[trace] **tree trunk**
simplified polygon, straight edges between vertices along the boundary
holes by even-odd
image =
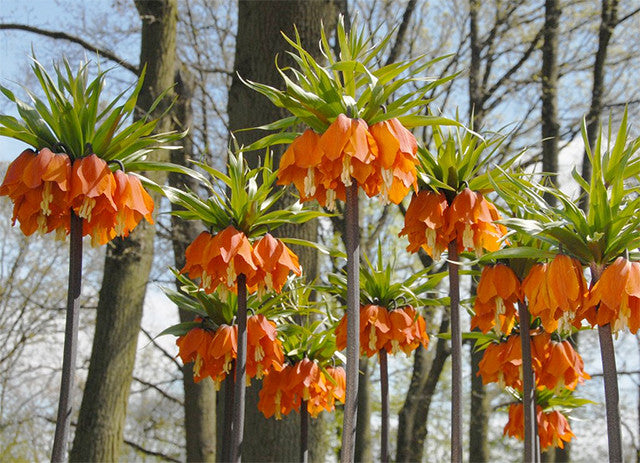
[[[469,9],[470,7],[469,19],[470,33],[469,31],[470,47],[469,88],[469,117],[473,116],[473,129],[478,130],[482,128],[484,114],[483,103],[484,99],[483,94],[481,74],[481,46],[478,34],[478,15],[480,7],[480,0],[469,0]]]
[[[438,338],[434,357],[431,366],[427,369],[427,351],[420,345],[415,351],[414,368],[412,378],[405,402],[400,412],[397,436],[397,448],[396,461],[400,462],[411,461],[422,461],[425,441],[428,431],[427,427],[430,405],[443,369],[450,352],[447,346],[448,341],[442,338]],[[448,332],[449,322],[448,315],[443,312],[443,319],[440,324],[439,333],[444,333]]]
[[[357,422],[355,444],[355,454],[354,461],[361,462],[367,462],[374,461],[373,455],[371,429],[371,412],[370,381],[370,376],[369,359],[363,356],[360,360],[359,370],[362,372],[358,383],[358,399]]]
[[[558,145],[559,129],[557,99],[558,69],[557,57],[558,39],[558,26],[561,13],[560,9],[559,0],[545,0],[544,42],[542,52],[542,97],[541,120],[542,156],[543,172],[554,174],[558,172]],[[550,204],[555,205],[555,196],[549,193],[545,193],[545,198]],[[556,183],[552,176],[552,182]]]
[[[605,68],[609,42],[612,34],[617,22],[618,0],[602,0],[601,21],[599,32],[598,48],[596,54],[593,69],[593,81],[591,102],[588,114],[586,118],[587,139],[590,147],[593,148],[597,134],[598,127],[600,122],[600,115],[603,109]],[[586,150],[583,155],[582,176],[589,183],[591,174],[591,165]],[[581,202],[581,207],[586,209],[586,195]]]
[[[216,392],[212,381],[209,377],[196,384],[193,379],[193,362],[183,365],[184,410],[186,446],[186,458],[188,462],[215,462],[216,438],[216,412],[215,408]],[[173,111],[177,129],[184,130],[191,126],[193,116],[191,104],[194,85],[194,79],[187,69],[182,69],[175,75],[177,99]],[[197,236],[201,230],[201,226],[198,222],[182,220],[174,216],[171,221],[171,228],[175,267],[180,270],[185,264],[185,249]],[[193,155],[193,144],[189,134],[182,142],[182,149],[171,151],[171,162],[186,166]],[[191,177],[171,172],[168,177],[169,185],[176,188],[188,188],[195,191],[198,183]],[[180,322],[194,321],[194,313],[179,310]],[[172,204],[172,211],[179,207]]]
[[[134,364],[145,292],[153,255],[154,227],[142,222],[127,239],[116,239],[108,246],[104,270],[104,277],[97,307],[96,327],[90,364],[73,446],[70,457],[71,461],[118,461],[122,439],[128,398]],[[175,40],[177,12],[177,0],[145,1],[140,0],[135,2],[142,20],[141,66],[147,64],[147,72],[144,84],[139,96],[138,105],[143,110],[149,108],[158,95],[173,84],[175,67]],[[158,131],[167,131],[172,126],[168,116],[158,124]],[[162,174],[149,174],[156,183],[164,183]],[[157,152],[153,155],[157,159],[168,160],[167,152]],[[155,202],[159,200],[158,193],[151,193]],[[161,104],[157,111],[165,109]]]
[[[282,87],[282,80],[273,62],[277,54],[280,68],[292,63],[285,51],[291,49],[281,35],[281,31],[293,38],[295,23],[304,47],[316,57],[320,56],[318,45],[321,21],[328,33],[333,31],[338,12],[335,3],[329,0],[283,0],[264,2],[240,0],[238,6],[238,28],[234,71],[244,78],[278,87]],[[248,461],[291,461],[299,458],[298,439],[299,417],[294,412],[280,421],[266,420],[257,408],[260,381],[254,380],[252,386],[247,389],[245,435],[250,436],[260,436],[260,439],[247,439],[243,448],[243,458]],[[259,126],[287,115],[281,108],[277,108],[266,98],[247,88],[234,73],[228,101],[229,126],[232,131],[240,129]],[[278,230],[280,235],[300,238],[315,241],[317,236],[316,223],[312,221],[302,226],[284,226]],[[313,249],[295,247],[294,251],[298,254],[306,278],[313,279],[316,273],[317,257]],[[246,145],[265,134],[257,131],[234,133],[239,143]],[[327,448],[317,448],[314,441],[309,441],[310,461],[323,458]],[[252,153],[247,156],[249,163],[255,163],[263,153]],[[274,155],[276,168],[281,152],[275,151]],[[313,430],[318,424],[312,422],[312,436]]]

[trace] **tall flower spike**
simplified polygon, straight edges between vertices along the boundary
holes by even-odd
[[[402,201],[412,186],[417,193],[417,177],[416,166],[418,162],[417,155],[417,142],[413,134],[402,125],[395,117],[372,125],[369,130],[378,147],[378,156],[374,162],[375,174],[369,177],[368,184],[373,180],[376,184],[365,188],[372,192],[379,188],[383,203],[391,202],[398,204]]]
[[[415,253],[421,247],[435,260],[439,260],[442,253],[447,247],[450,240],[446,230],[447,224],[445,213],[447,206],[446,197],[441,193],[422,190],[413,195],[405,215],[405,224],[398,236],[407,235],[409,242],[407,251]]]
[[[498,264],[494,266],[486,266],[483,270],[478,285],[474,308],[475,315],[471,318],[471,328],[478,328],[484,333],[494,330],[498,334],[509,334],[514,326],[516,317],[516,302],[522,299],[519,280],[513,271],[507,266],[503,264]]]
[[[253,260],[257,268],[253,276],[246,281],[249,287],[257,287],[258,292],[263,292],[266,290],[274,290],[280,294],[290,272],[300,276],[302,271],[297,257],[281,240],[274,238],[271,234],[267,233],[256,243],[253,249]]]
[[[500,249],[500,240],[506,233],[506,227],[495,222],[501,218],[494,205],[485,199],[481,193],[466,188],[455,197],[448,209],[448,232],[450,236],[457,238],[458,251],[475,251],[476,255],[482,255],[483,249],[491,252]]]

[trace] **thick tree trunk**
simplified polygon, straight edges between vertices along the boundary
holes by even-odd
[[[469,0],[469,22],[470,56],[469,79],[469,115],[473,117],[473,126],[475,130],[480,130],[483,123],[484,113],[483,103],[484,99],[481,75],[481,64],[482,60],[481,53],[481,47],[478,29],[478,15],[481,3],[480,0]]]
[[[291,49],[281,35],[281,31],[290,37],[294,37],[294,24],[299,32],[303,45],[309,52],[319,57],[318,43],[321,21],[329,34],[334,29],[338,11],[335,3],[329,0],[283,0],[264,2],[240,0],[238,6],[238,28],[234,71],[244,78],[278,87],[282,87],[282,80],[273,63],[277,54],[280,68],[291,63],[285,51]],[[299,458],[298,439],[299,417],[294,412],[280,421],[265,419],[257,409],[260,382],[254,380],[252,386],[247,389],[245,435],[250,436],[260,436],[260,439],[247,439],[243,448],[243,459],[250,461],[291,461]],[[246,87],[234,73],[228,101],[229,126],[232,131],[262,125],[287,115],[283,110],[274,106],[269,100]],[[279,235],[315,240],[317,236],[316,224],[311,222],[302,226],[286,226],[278,229]],[[294,251],[298,254],[305,276],[313,280],[316,273],[317,259],[315,252],[309,248],[296,247]],[[241,145],[246,145],[265,134],[257,132],[237,132],[236,137]],[[310,461],[325,457],[326,448],[317,448],[315,440],[309,440]],[[247,156],[249,162],[254,162],[264,153],[255,153]],[[275,152],[276,168],[281,152]],[[311,422],[312,436],[317,423]]]
[[[196,384],[193,379],[193,362],[183,366],[184,408],[186,447],[186,457],[188,462],[215,462],[216,438],[216,392],[212,381],[208,378]],[[176,75],[176,92],[178,97],[173,110],[175,125],[179,130],[185,130],[192,125],[192,94],[194,85],[193,76],[185,69],[181,69]],[[185,264],[185,249],[197,236],[201,230],[201,226],[198,222],[182,220],[172,216],[172,239],[175,267],[180,270]],[[193,144],[189,135],[182,141],[182,149],[171,151],[171,161],[176,164],[186,165],[193,154]],[[195,191],[197,183],[193,178],[171,172],[168,177],[169,185],[178,188],[187,187]],[[193,321],[194,314],[180,309],[179,314],[181,322]],[[172,209],[176,209],[177,205],[172,205]]]
[[[559,0],[545,0],[544,42],[542,52],[542,97],[541,120],[542,156],[543,172],[554,174],[558,172],[558,145],[559,129],[557,99],[558,69],[557,57],[558,39],[558,28],[561,11],[560,10]],[[544,197],[551,205],[555,204],[555,196],[547,192]],[[553,177],[551,182],[556,183]]]
[[[96,326],[90,365],[70,459],[74,461],[118,461],[122,439],[128,398],[134,364],[145,292],[153,255],[154,228],[143,221],[127,239],[116,239],[108,246],[103,281],[98,304]],[[175,39],[177,12],[177,0],[136,1],[142,22],[141,66],[147,63],[147,72],[144,85],[139,96],[138,105],[142,110],[147,109],[159,94],[173,84],[175,67]],[[167,131],[172,125],[168,117],[158,125],[158,131]],[[167,152],[156,152],[156,159],[168,159]],[[163,183],[164,179],[161,175],[150,175],[155,182]],[[153,194],[155,202],[159,199],[157,194]]]
[[[396,461],[400,462],[411,461],[422,461],[424,446],[428,430],[427,427],[430,405],[446,361],[450,354],[448,347],[448,341],[442,338],[438,338],[434,356],[430,366],[428,366],[428,355],[426,350],[420,346],[415,352],[414,368],[410,385],[405,402],[400,412],[397,436],[397,446]],[[448,314],[443,313],[443,319],[439,328],[439,333],[447,333],[449,324]]]

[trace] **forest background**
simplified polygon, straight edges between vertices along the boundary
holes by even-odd
[[[501,150],[507,157],[527,148],[522,162],[559,174],[560,186],[574,167],[584,175],[580,125],[586,117],[590,135],[611,116],[615,124],[627,104],[633,132],[637,136],[640,109],[640,9],[633,0],[403,1],[361,0],[240,1],[180,0],[88,2],[57,0],[25,2],[0,0],[0,84],[19,92],[19,86],[35,87],[28,70],[32,50],[45,66],[66,56],[74,66],[86,58],[110,71],[106,91],[114,96],[133,82],[143,62],[154,63],[147,69],[157,88],[148,89],[149,98],[173,84],[177,100],[165,127],[190,130],[183,149],[173,154],[175,163],[196,158],[223,169],[230,130],[259,125],[279,117],[263,97],[244,88],[235,76],[280,86],[273,58],[285,63],[287,46],[279,31],[291,34],[295,22],[308,49],[315,49],[321,19],[330,32],[339,13],[356,18],[379,37],[397,26],[390,49],[379,63],[425,54],[434,57],[451,54],[429,71],[433,75],[460,73],[451,83],[437,88],[431,108],[466,119],[473,108],[475,128],[484,133],[499,131],[509,135]],[[215,458],[215,391],[206,381],[193,386],[190,367],[180,365],[173,337],[153,338],[182,316],[163,296],[159,287],[174,285],[168,266],[181,267],[181,252],[197,230],[177,226],[165,215],[154,230],[135,236],[146,260],[133,262],[118,276],[107,269],[122,268],[118,249],[88,251],[85,263],[76,410],[81,423],[72,446],[75,455],[101,455],[107,459],[163,461],[208,460]],[[67,252],[66,245],[45,238],[27,239],[10,226],[10,205],[2,200],[0,214],[0,461],[47,460],[53,435],[62,350]],[[448,323],[444,308],[436,307],[424,312],[432,341],[428,350],[418,349],[412,358],[394,357],[391,362],[392,454],[399,460],[447,460],[449,453],[449,386],[447,342],[434,337]],[[477,460],[516,460],[521,443],[501,437],[509,398],[492,385],[483,387],[474,375],[478,359],[465,347],[465,453]],[[606,457],[600,359],[594,333],[580,334],[579,347],[592,378],[576,394],[596,402],[573,412],[571,425],[577,438],[567,449],[544,456],[549,461],[586,461]],[[640,340],[624,333],[616,342],[621,386],[624,452],[629,461],[640,457]],[[401,225],[402,208],[365,206],[361,223],[363,250],[372,256],[380,239],[406,275],[430,262],[404,254],[405,241],[396,237]],[[246,460],[295,458],[296,417],[267,425],[255,409],[256,387],[248,403],[247,436],[262,435],[261,441],[246,441]],[[379,414],[376,364],[363,360],[357,458],[369,462],[376,453]],[[335,418],[326,415],[315,425],[311,451],[313,461],[335,460],[339,438]],[[332,246],[341,246],[339,221],[328,221],[296,233]],[[336,263],[310,253],[304,257],[308,276],[327,274]],[[23,147],[0,136],[0,159],[7,161],[17,156]],[[1,101],[0,113],[13,113],[8,101]],[[254,134],[240,134],[241,141],[248,142]],[[168,178],[177,185],[185,179]],[[473,286],[466,277],[467,292]]]

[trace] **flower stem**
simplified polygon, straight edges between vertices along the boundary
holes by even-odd
[[[232,427],[234,403],[234,392],[235,384],[234,380],[235,364],[231,372],[233,373],[227,375],[224,382],[224,405],[223,438],[221,444],[222,449],[221,451],[222,461],[231,461],[231,447]]]
[[[622,462],[621,430],[621,424],[619,412],[619,395],[615,354],[612,337],[611,327],[610,323],[603,326],[598,326],[598,331],[603,371],[607,428],[609,452],[609,462]],[[592,265],[591,270],[592,275],[591,288],[600,279],[602,271],[598,266]]]
[[[70,227],[70,249],[68,287],[67,307],[61,385],[54,441],[51,460],[55,462],[61,462],[66,460],[68,439],[72,409],[72,391],[74,384],[78,334],[79,314],[82,276],[82,219],[71,210]]]
[[[235,463],[241,461],[241,453],[243,440],[245,405],[246,375],[247,330],[247,299],[246,276],[243,274],[239,274],[237,280],[238,301],[237,320],[238,326],[237,353],[235,373],[234,400],[232,430],[231,461]]]
[[[359,343],[359,237],[358,185],[354,179],[353,184],[346,188],[345,235],[347,262],[347,342],[346,365],[346,397],[344,411],[341,457],[341,463],[345,463],[354,461],[357,409],[359,352],[360,348]]]
[[[309,419],[307,404],[306,400],[301,400],[300,417],[300,463],[308,463],[308,417]]]
[[[531,318],[527,305],[519,300],[519,311],[520,329],[522,352],[523,387],[524,425],[524,462],[540,463],[540,454],[538,450],[537,439],[537,415],[535,395],[534,376],[532,365],[532,360],[530,326]]]
[[[388,367],[388,358],[386,350],[382,349],[379,352],[380,371],[381,393],[381,463],[389,463],[389,390]]]
[[[459,284],[457,239],[453,239],[448,246],[448,254],[449,286],[451,317],[451,342],[452,376],[451,431],[451,462],[456,463],[462,462],[462,355],[462,339],[459,309],[460,296],[459,293]]]

